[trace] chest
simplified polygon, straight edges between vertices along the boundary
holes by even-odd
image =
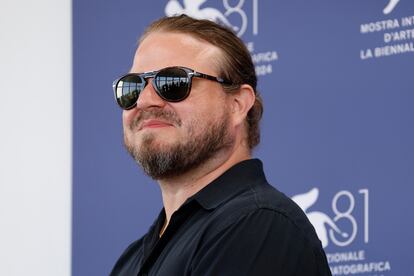
[[[141,265],[141,275],[155,275],[159,276],[168,275],[190,275],[191,271],[192,261],[202,243],[209,224],[208,220],[209,216],[200,214],[194,213],[192,215],[186,216],[181,219],[172,219],[169,225],[160,239],[157,233],[151,233],[151,237],[145,240],[143,246],[143,254],[140,261]]]

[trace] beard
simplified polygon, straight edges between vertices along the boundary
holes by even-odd
[[[176,177],[184,174],[198,167],[208,160],[214,157],[221,150],[231,147],[234,143],[234,139],[229,132],[229,114],[225,111],[221,120],[212,121],[208,123],[204,124],[205,128],[199,129],[203,124],[195,119],[189,123],[187,134],[185,138],[170,145],[163,145],[157,141],[156,135],[151,133],[144,136],[140,145],[135,145],[124,136],[124,143],[127,150],[148,176],[156,180],[166,179]],[[174,112],[159,110],[152,110],[150,111],[143,111],[142,114],[133,121],[130,127],[131,131],[142,119],[153,118],[158,118],[170,122],[176,126],[182,126],[181,121]]]

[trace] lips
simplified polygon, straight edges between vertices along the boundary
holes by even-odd
[[[153,119],[149,120],[144,120],[140,125],[138,129],[139,130],[141,130],[147,128],[160,128],[173,126],[174,125],[170,123],[165,121]]]
[[[135,118],[132,118],[131,123],[130,121],[129,127],[131,131],[139,131],[145,128],[157,128],[174,126],[179,127],[181,126],[181,121],[175,112],[158,108],[148,108],[142,110],[137,114]]]

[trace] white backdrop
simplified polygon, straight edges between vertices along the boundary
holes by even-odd
[[[0,4],[0,91],[1,95],[0,108],[0,275],[53,275],[70,276],[71,237],[71,156],[72,118],[71,104],[72,100],[71,79],[71,1],[67,0],[26,0],[22,1],[2,0]]]

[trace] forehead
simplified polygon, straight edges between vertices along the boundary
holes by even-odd
[[[198,39],[188,34],[167,32],[156,32],[148,35],[140,44],[135,54],[134,61],[130,72],[144,72],[158,70],[170,66],[184,66],[208,74],[216,74],[219,60],[221,55],[221,50],[215,46],[203,40]]]

